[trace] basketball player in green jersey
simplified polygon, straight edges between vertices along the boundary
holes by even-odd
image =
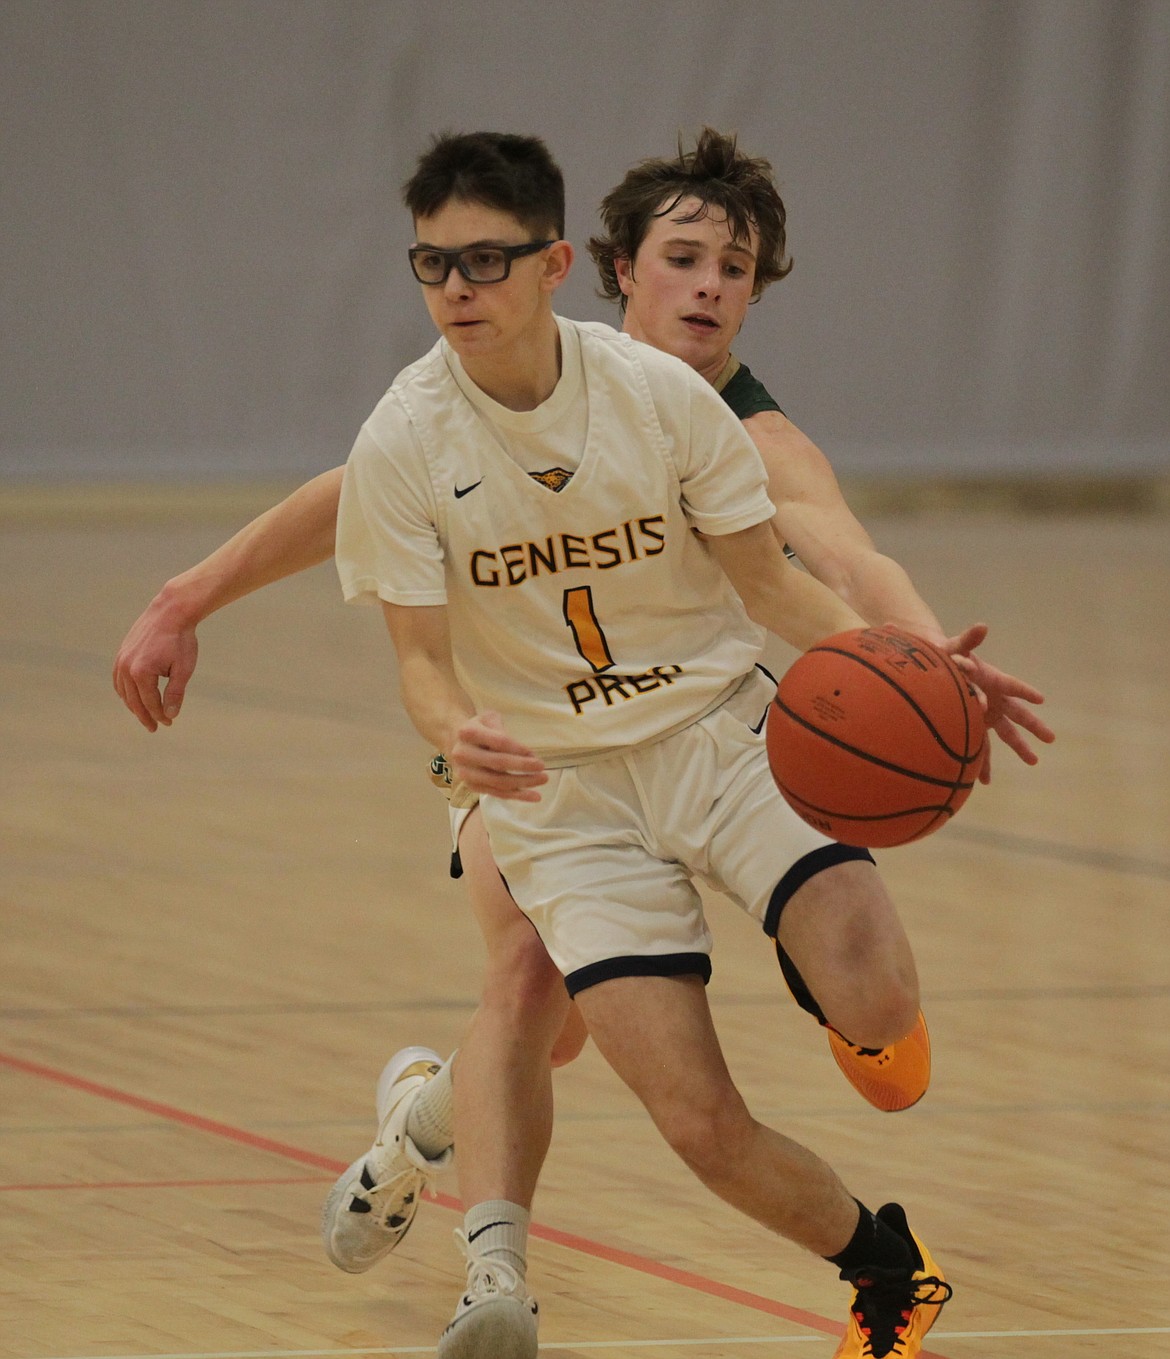
[[[728,140],[706,132],[697,152],[674,163],[675,182],[660,175],[631,173],[607,203],[613,253],[598,257],[626,302],[626,328],[634,335],[679,354],[707,377],[725,382],[725,397],[749,417],[748,429],[768,464],[780,529],[816,575],[826,578],[871,621],[896,621],[941,640],[941,631],[896,565],[879,556],[843,505],[823,459],[743,370],[734,375],[728,345],[742,322],[748,301],[781,272],[766,273],[783,261],[783,219],[772,252],[750,250],[751,236],[738,232],[712,184],[748,170],[747,217],[752,221],[760,162],[748,162]],[[115,679],[126,702],[147,726],[173,721],[195,659],[195,624],[209,612],[259,586],[328,556],[336,497],[336,474],[327,474],[292,497],[195,570],[169,584],[132,631],[118,659]],[[1001,735],[1025,758],[1031,758],[1013,720],[1047,740],[1046,730],[1022,710],[1018,700],[1039,697],[984,667],[978,679],[1000,710],[994,713]],[[494,1005],[522,1029],[542,1003],[551,1012],[563,996],[549,996],[538,964],[529,956],[520,970],[529,983],[515,991],[516,968],[499,968],[510,982]],[[642,208],[623,207],[622,188],[640,193]],[[165,673],[171,677],[164,710],[156,681]],[[466,1055],[461,1065],[460,1104],[467,1102]],[[857,1036],[881,1036],[859,1018]],[[569,1034],[558,1057],[570,1054],[578,1041]],[[429,1143],[436,1158],[450,1134]],[[531,953],[528,928],[517,956]],[[470,1139],[461,1138],[461,1161],[467,1160]],[[490,973],[484,1007],[493,1009]],[[633,244],[622,254],[622,226]],[[489,862],[482,876],[499,882]]]

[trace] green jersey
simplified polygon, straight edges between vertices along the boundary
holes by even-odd
[[[781,408],[763,385],[746,366],[730,356],[728,362],[714,384],[716,389],[734,414],[742,421],[762,411],[774,411],[783,413]]]

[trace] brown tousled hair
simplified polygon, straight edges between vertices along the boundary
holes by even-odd
[[[632,168],[600,204],[603,233],[590,238],[587,247],[600,272],[600,296],[618,301],[624,313],[625,302],[616,273],[615,260],[622,257],[633,263],[653,219],[668,214],[685,198],[697,198],[702,206],[687,220],[698,220],[714,208],[726,217],[733,240],[747,242],[752,227],[760,238],[753,282],[753,300],[757,299],[769,284],[786,276],[792,268],[792,259],[786,255],[786,212],[768,160],[751,157],[738,149],[736,136],[704,126],[693,151],[684,151],[681,138],[677,158],[646,159]]]

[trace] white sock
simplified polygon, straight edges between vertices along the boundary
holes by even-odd
[[[525,1282],[527,1263],[526,1252],[530,1213],[522,1207],[509,1201],[495,1200],[474,1205],[465,1215],[464,1228],[469,1255],[479,1259],[494,1260],[506,1265],[516,1273],[521,1282]]]
[[[454,1143],[452,1064],[455,1056],[454,1052],[442,1066],[437,1074],[422,1087],[414,1100],[406,1121],[406,1132],[423,1156],[431,1160],[439,1158]]]

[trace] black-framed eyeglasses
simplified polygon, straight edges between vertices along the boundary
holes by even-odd
[[[474,284],[488,284],[503,281],[509,276],[513,260],[534,254],[554,244],[556,240],[545,240],[510,246],[478,245],[456,250],[445,250],[424,246],[416,246],[409,249],[408,253],[413,274],[418,281],[427,286],[438,286],[445,283],[452,268],[456,268],[463,278]]]

